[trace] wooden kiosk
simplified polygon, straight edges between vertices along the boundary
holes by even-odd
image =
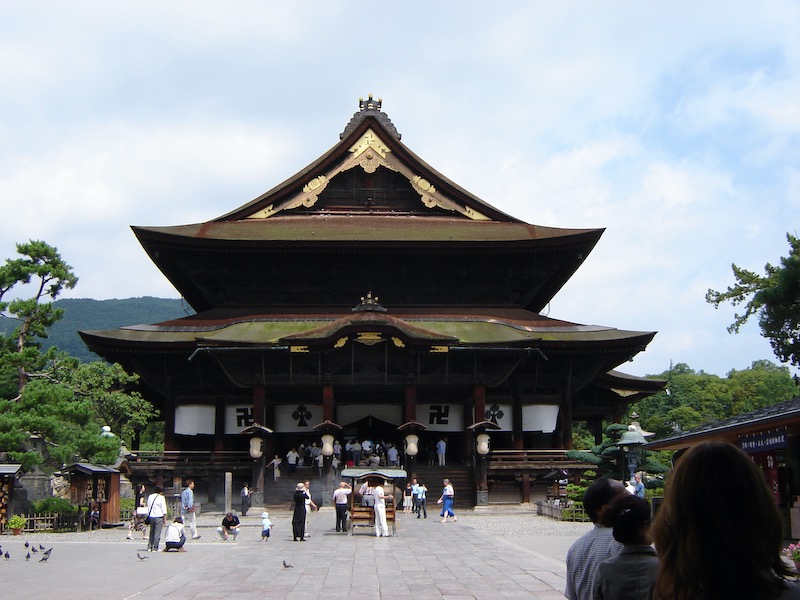
[[[362,496],[359,490],[363,483],[372,480],[380,480],[385,492],[386,514],[387,525],[391,528],[392,536],[396,536],[396,491],[394,483],[396,479],[406,480],[407,474],[404,469],[388,467],[379,468],[363,467],[348,467],[341,472],[342,477],[351,479],[352,492],[349,497],[349,507],[350,521],[348,535],[353,535],[355,527],[375,527],[374,507],[370,505],[362,505]]]
[[[90,511],[95,503],[99,509],[99,526],[108,525],[117,525],[120,521],[120,472],[116,469],[106,466],[87,463],[76,463],[60,469],[62,473],[69,478],[70,486],[70,502],[78,506],[88,506]]]

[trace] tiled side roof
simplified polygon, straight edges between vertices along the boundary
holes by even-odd
[[[784,419],[795,414],[800,421],[800,396],[763,408],[709,423],[700,426],[676,435],[652,441],[655,445],[669,444],[680,441],[719,431],[736,429],[761,423],[766,424],[770,421],[777,419]]]

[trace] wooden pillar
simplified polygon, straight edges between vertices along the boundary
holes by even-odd
[[[265,424],[265,387],[260,385],[253,387],[252,391],[253,407],[253,417],[254,423],[261,425]]]
[[[323,420],[334,422],[334,395],[332,383],[324,383],[322,391]]]
[[[561,448],[566,449],[573,449],[572,424],[572,357],[570,357],[569,370],[566,377],[559,415],[559,420],[561,435]]]
[[[215,398],[215,417],[214,440],[213,451],[216,452],[222,451],[224,447],[225,407],[225,397],[220,395]]]
[[[254,462],[252,482],[253,488],[258,495],[259,504],[263,503],[265,487],[265,467],[267,460],[267,455],[271,461],[272,456],[266,453],[266,440],[262,438],[262,443],[265,443],[262,447],[262,456]],[[253,387],[253,422],[264,426],[265,412],[265,389],[263,385]]]
[[[174,398],[170,395],[166,395],[164,403],[164,447],[165,451],[173,451],[178,449],[177,446],[174,434],[175,426],[175,405]]]
[[[416,421],[417,391],[416,383],[410,382],[406,384],[405,393],[405,409],[404,420],[405,422]]]
[[[522,474],[521,484],[522,498],[522,503],[530,503],[530,472],[526,472]]]
[[[477,423],[486,419],[485,412],[486,411],[485,404],[485,385],[482,381],[474,385],[473,395],[474,405],[474,417],[473,422]]]
[[[519,389],[519,385],[514,385],[512,391],[512,421],[513,443],[513,449],[518,450],[525,450],[523,425],[522,406],[522,398]]]

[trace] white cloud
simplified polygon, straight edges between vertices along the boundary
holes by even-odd
[[[0,100],[0,257],[12,256],[15,242],[37,237],[56,245],[81,278],[75,296],[175,295],[170,285],[150,263],[128,225],[167,225],[207,220],[228,212],[284,180],[331,147],[356,108],[357,98],[371,92],[384,98],[384,108],[411,149],[447,176],[500,209],[529,222],[558,227],[607,227],[601,242],[551,306],[552,317],[660,332],[648,351],[626,367],[638,374],[663,370],[671,358],[719,374],[772,354],[754,326],[740,337],[726,334],[733,311],[715,311],[703,301],[704,290],[732,283],[731,262],[759,271],[786,253],[785,231],[794,231],[800,204],[798,154],[800,71],[800,6],[788,0],[756,5],[744,1],[670,4],[500,3],[487,12],[485,3],[463,1],[456,12],[450,5],[414,2],[357,9],[349,1],[318,4],[239,2],[224,5],[202,2],[89,2],[76,6],[33,2],[3,6],[0,69],[5,91]]]

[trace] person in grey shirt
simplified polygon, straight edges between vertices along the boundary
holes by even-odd
[[[655,550],[650,544],[649,529],[651,521],[651,507],[648,501],[635,495],[627,495],[617,498],[610,508],[610,519],[614,539],[624,545],[618,555],[600,563],[594,575],[594,600],[651,600],[654,591],[658,565],[658,558]]]
[[[567,571],[565,595],[569,600],[593,600],[594,575],[598,565],[605,560],[617,555],[623,546],[613,538],[612,531],[609,527],[609,508],[615,499],[627,493],[623,484],[616,480],[604,478],[595,481],[589,486],[584,494],[584,508],[595,527],[573,543],[568,552],[566,561]]]

